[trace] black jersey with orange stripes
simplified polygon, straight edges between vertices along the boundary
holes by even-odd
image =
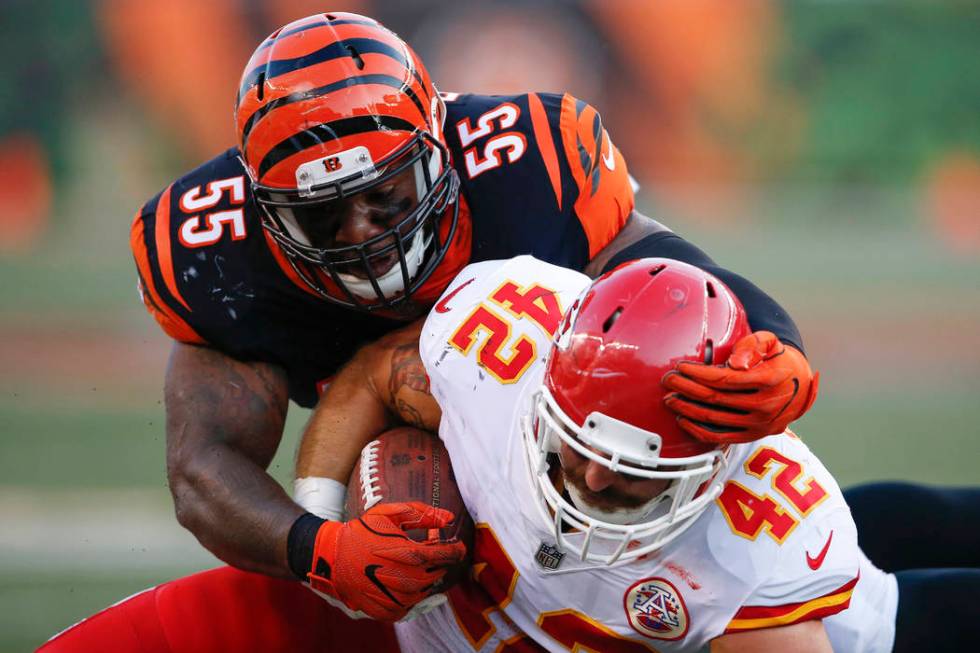
[[[403,322],[346,309],[323,300],[303,283],[264,228],[236,147],[230,149],[179,179],[148,202],[135,217],[130,237],[139,275],[139,287],[145,305],[167,334],[184,343],[207,344],[235,358],[277,363],[288,372],[291,399],[304,406],[312,406],[321,387],[359,347],[397,328]],[[446,95],[447,117],[443,133],[461,181],[459,248],[442,265],[462,267],[465,263],[530,254],[548,262],[580,270],[618,234],[633,208],[633,194],[624,160],[610,140],[595,109],[571,95],[529,94],[510,96]]]

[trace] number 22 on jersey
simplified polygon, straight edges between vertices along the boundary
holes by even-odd
[[[486,302],[482,303],[468,315],[450,337],[449,342],[465,356],[470,353],[482,333],[486,338],[477,350],[477,360],[483,368],[502,384],[514,383],[525,373],[537,356],[535,341],[523,334],[512,338],[512,321],[528,318],[549,337],[555,333],[563,316],[557,293],[553,290],[534,283],[524,289],[509,279],[489,295],[489,301],[499,309]]]

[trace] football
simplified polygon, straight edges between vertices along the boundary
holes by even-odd
[[[457,517],[451,524],[439,530],[438,537],[443,540],[458,538],[471,550],[473,531],[473,523],[467,512],[455,480],[448,453],[441,440],[430,432],[410,427],[398,427],[384,433],[364,447],[349,479],[346,506],[348,519],[355,519],[373,506],[382,503],[415,501],[450,511]],[[423,529],[405,531],[412,539],[423,541],[431,535]]]

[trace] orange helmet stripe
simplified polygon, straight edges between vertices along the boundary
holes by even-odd
[[[416,126],[404,119],[392,116],[356,116],[326,123],[304,130],[276,144],[263,158],[259,166],[258,175],[260,179],[274,166],[292,155],[331,140],[338,140],[348,135],[385,131],[401,131],[412,132],[416,131]]]
[[[427,119],[428,113],[418,96],[412,88],[405,85],[402,79],[389,75],[373,74],[346,78],[336,82],[305,91],[291,94],[272,101],[258,108],[246,121],[242,131],[242,141],[241,146],[244,151],[247,144],[249,134],[256,123],[269,113],[283,106],[324,96],[330,93],[359,85],[376,84],[388,86],[406,94],[417,108],[423,119]]]
[[[266,80],[271,79],[324,62],[335,59],[351,57],[353,48],[360,55],[372,53],[383,55],[395,60],[410,71],[421,87],[425,86],[414,63],[405,57],[405,53],[388,44],[378,40],[369,38],[352,38],[341,41],[333,42],[309,54],[289,59],[272,60],[255,67],[244,76],[239,91],[238,100],[239,104],[250,90]]]
[[[311,22],[286,31],[278,30],[271,35],[256,48],[255,52],[258,52],[273,45],[279,40],[289,37],[297,33],[304,32],[308,30],[324,27],[334,27],[342,25],[361,25],[379,27],[379,24],[374,20],[367,18],[356,19],[346,18],[347,19],[332,20],[328,23],[318,22]]]

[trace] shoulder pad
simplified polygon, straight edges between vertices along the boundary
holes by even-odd
[[[790,434],[780,434],[751,444],[734,447],[729,474],[716,504],[724,519],[717,519],[708,533],[708,543],[717,559],[743,560],[743,564],[732,567],[742,574],[752,575],[745,581],[754,588],[725,631],[734,632],[813,619],[816,610],[829,609],[822,617],[846,608],[855,584],[861,559],[855,526],[836,482],[819,461],[799,439]]]
[[[463,185],[463,191],[474,215],[474,253],[477,257],[500,258],[528,252],[547,261],[580,269],[610,242],[622,228],[634,208],[633,192],[625,161],[608,136],[595,109],[567,94],[532,93],[512,96],[460,95],[447,105],[446,138]],[[481,225],[484,221],[507,232],[508,238],[481,237]]]
[[[241,249],[264,238],[255,206],[251,200],[249,183],[234,147],[177,180],[143,206],[131,224],[130,241],[137,267],[141,297],[147,308],[168,335],[183,342],[202,343],[209,339],[206,332],[212,328],[216,316],[215,307],[203,297],[208,277],[219,277],[230,271],[219,266],[232,249]]]
[[[565,310],[590,282],[589,278],[578,272],[546,263],[528,255],[502,261],[488,261],[467,266],[449,286],[426,319],[420,340],[420,350],[424,365],[435,368],[444,357],[442,352],[456,350],[466,361],[459,364],[487,373],[502,384],[515,383],[536,360],[545,358],[552,337],[558,327]],[[447,378],[450,372],[439,370],[450,384],[457,380]]]

